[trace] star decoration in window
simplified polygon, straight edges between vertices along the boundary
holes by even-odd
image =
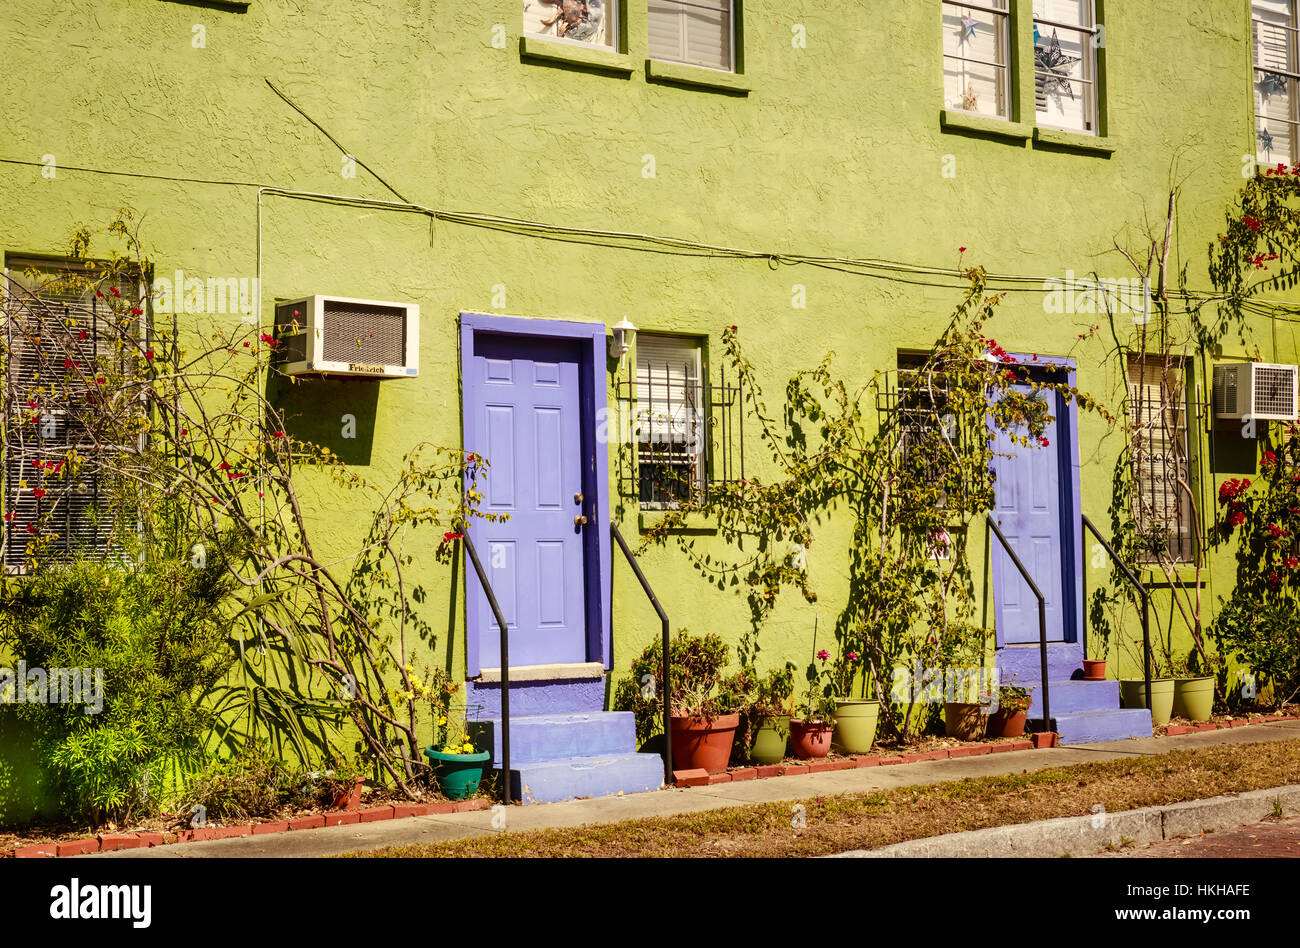
[[[974,39],[978,22],[979,21],[968,15],[961,17],[961,30],[959,34],[960,41],[964,43],[968,39]]]
[[[1270,156],[1272,147],[1274,140],[1272,135],[1267,129],[1261,128],[1257,133],[1257,138],[1261,149],[1266,156]]]
[[[1272,95],[1285,93],[1287,85],[1285,77],[1272,73],[1266,73],[1257,84],[1257,87],[1263,100],[1267,101]]]
[[[1050,95],[1058,99],[1063,91],[1074,101],[1070,68],[1081,61],[1079,57],[1069,56],[1062,51],[1056,31],[1054,31],[1049,46],[1035,46],[1035,61],[1038,72],[1036,79],[1039,95]]]

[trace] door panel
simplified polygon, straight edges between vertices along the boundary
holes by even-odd
[[[1044,432],[1048,447],[1017,445],[1006,434],[999,434],[994,441],[996,479],[994,515],[1013,550],[1027,568],[1046,600],[1047,640],[1064,641],[1065,629],[1063,609],[1064,571],[1061,488],[1063,455],[1058,440],[1060,427],[1054,418]],[[991,537],[992,575],[999,640],[1004,644],[1038,643],[1039,637],[1037,600],[995,537]],[[1029,393],[1028,385],[1016,388]]]
[[[481,453],[489,463],[482,482],[485,511],[508,514],[507,521],[472,524],[475,540],[488,551],[485,567],[509,625],[511,666],[586,661],[584,530],[573,521],[583,510],[573,495],[583,492],[579,349],[575,343],[529,337],[476,333],[470,367],[477,403],[470,408],[475,417],[467,429],[466,451]],[[476,634],[480,667],[500,666],[499,631],[476,577],[469,576],[468,594],[478,598]]]

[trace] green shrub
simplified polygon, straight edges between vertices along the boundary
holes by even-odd
[[[274,816],[289,800],[291,789],[302,787],[301,781],[295,781],[287,766],[259,742],[243,748],[235,757],[211,760],[191,783],[182,800],[182,810],[189,813],[195,805],[203,807],[207,819],[222,821]],[[310,790],[298,789],[298,797],[315,796]]]
[[[732,688],[724,686],[722,671],[727,664],[728,646],[714,633],[694,637],[685,630],[679,630],[670,642],[672,713],[709,717],[731,712],[740,704]],[[657,639],[632,662],[629,674],[615,686],[614,710],[631,711],[635,714],[638,741],[644,742],[662,731],[662,706],[661,641]]]
[[[222,678],[234,662],[220,608],[230,590],[217,565],[195,570],[187,563],[144,563],[132,566],[84,560],[5,580],[0,590],[0,650],[33,669],[88,669],[101,676],[98,711],[82,703],[19,703],[16,710],[38,727],[40,755],[56,776],[67,815],[122,822],[153,810],[166,795],[168,783],[196,766],[213,718],[203,704],[203,694]]]

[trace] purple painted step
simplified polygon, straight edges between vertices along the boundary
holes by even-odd
[[[1120,705],[1118,681],[1088,681],[1081,679],[1049,680],[1050,704],[1053,716],[1066,712],[1119,709]],[[1042,715],[1042,689],[1034,683],[1031,698],[1029,717],[1034,718]]]
[[[1150,711],[1146,709],[1115,709],[1053,713],[1061,744],[1077,744],[1121,740],[1136,737],[1152,737],[1152,722]]]
[[[516,770],[520,764],[594,755],[630,753],[636,751],[635,720],[633,712],[604,712],[528,715],[516,715],[513,711],[513,688],[510,733],[511,767]],[[500,716],[471,722],[470,732],[480,747],[492,746],[492,762],[499,764],[501,757]]]
[[[999,649],[995,655],[1001,681],[1005,683],[1015,681],[1038,688],[1041,678],[1041,661],[1039,645],[1025,646],[1012,645]],[[1075,643],[1048,643],[1048,681],[1069,680],[1074,673],[1082,668],[1083,648]]]
[[[663,761],[657,755],[634,753],[604,755],[567,757],[563,759],[525,763],[515,767],[512,754],[512,796],[525,804],[555,802],[581,797],[597,797],[657,790],[663,786]]]
[[[576,712],[599,712],[605,705],[605,682],[601,677],[576,679],[521,681],[512,681],[510,687],[510,707],[512,719],[525,715],[537,715]],[[500,683],[469,681],[466,688],[467,716],[471,719],[488,719],[501,716]]]

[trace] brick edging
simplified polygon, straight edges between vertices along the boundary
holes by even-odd
[[[964,744],[957,747],[884,756],[874,755],[857,755],[828,759],[819,759],[743,768],[712,774],[704,770],[674,770],[675,786],[691,787],[774,777],[828,772],[878,766],[902,765],[937,760],[978,756],[996,753],[1034,749],[1035,745],[1032,739],[991,743]]]
[[[1236,719],[1220,722],[1209,722],[1187,725],[1168,725],[1162,737],[1168,737],[1254,725],[1264,725],[1288,721],[1300,721],[1300,715],[1287,715],[1285,716],[1271,716],[1248,719]]]
[[[480,798],[464,801],[427,804],[395,803],[353,810],[341,810],[261,823],[203,827],[164,833],[153,831],[104,834],[77,840],[42,843],[0,852],[0,858],[47,858],[72,856],[218,839],[271,834],[418,816],[437,815],[488,809],[492,801]]]

